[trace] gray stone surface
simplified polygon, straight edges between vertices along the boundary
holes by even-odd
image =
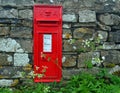
[[[16,1],[15,3],[16,0],[1,0],[0,4],[3,5],[10,5],[15,6],[16,5]]]
[[[74,28],[85,27],[91,27],[92,28],[96,27],[96,23],[92,23],[94,22],[90,23],[92,22],[88,23],[75,23],[71,26]]]
[[[109,41],[113,42],[120,43],[120,30],[115,31],[117,32],[110,32],[109,39]]]
[[[70,40],[63,40],[63,51],[74,51],[73,48],[73,44],[70,44]]]
[[[79,22],[96,22],[96,15],[95,11],[87,10],[81,10],[83,11],[79,11]]]
[[[118,25],[120,22],[120,17],[118,15],[106,13],[107,14],[102,14],[99,16],[99,20],[106,25]]]
[[[105,31],[98,30],[100,31],[96,31],[98,32],[98,36],[101,42],[106,41],[107,41],[108,37],[108,33]]]
[[[3,39],[5,38],[0,38],[0,51],[5,52],[3,51],[8,52],[23,52],[23,50],[20,45],[20,44],[16,42],[16,40],[9,38]]]
[[[6,5],[13,6],[19,6],[23,5],[26,6],[30,6],[34,4],[34,0],[0,0],[0,5],[8,6]]]
[[[120,59],[119,61],[120,57],[120,51],[112,50],[108,50],[110,51],[101,51],[101,56],[104,56],[105,57],[104,64],[105,65],[110,63],[113,64],[120,64]]]
[[[0,35],[8,35],[10,30],[10,28],[8,27],[0,27]]]
[[[72,38],[72,33],[70,29],[63,29],[63,35],[62,33],[63,38],[69,38],[67,39]]]
[[[76,15],[74,14],[63,14],[63,22],[77,22],[77,18],[78,19]]]
[[[65,24],[64,22],[63,27],[64,28],[71,28],[71,24]]]
[[[21,27],[14,26],[16,27],[11,27],[10,36],[13,37],[26,38],[32,38],[32,28],[28,27],[24,27],[20,26]]]
[[[21,46],[23,50],[27,53],[32,53],[33,52],[32,48],[33,50],[33,43],[31,39],[21,39],[17,40],[17,41]]]
[[[120,44],[116,44],[113,42],[104,42],[102,50],[103,49],[109,50],[118,49],[119,51],[120,47]]]
[[[85,39],[87,39],[92,38],[94,30],[95,29],[87,28],[78,28],[74,30],[73,34],[74,38]]]
[[[17,66],[18,67],[12,66],[5,66],[0,68],[0,79],[7,78],[7,79],[12,78],[10,79],[21,78],[26,78],[27,75],[31,72],[32,68],[27,65],[28,66],[23,67]]]
[[[0,86],[3,87],[7,87],[12,85],[13,81],[14,80],[2,79],[0,81]]]
[[[20,26],[33,27],[33,20],[31,19],[25,19],[21,20],[20,25],[19,23]]]
[[[89,53],[81,53],[78,57],[78,68],[81,68],[86,67],[86,62],[91,61],[92,61],[92,57],[93,53],[91,52],[87,52]]]
[[[18,18],[18,10],[13,8],[11,9],[1,9],[0,7],[0,18]]]
[[[64,59],[62,63],[62,66],[65,67],[72,67],[76,66],[76,60],[77,56],[75,55],[63,55],[63,59]]]
[[[13,63],[13,59],[12,55],[11,55],[0,53],[0,65],[12,65]]]
[[[29,64],[30,59],[29,58],[27,53],[15,53],[14,56],[14,66],[27,66],[25,65]]]
[[[99,68],[95,67],[91,68],[93,69],[86,69],[82,68],[76,69],[64,69],[62,70],[63,74],[62,72],[63,76],[63,79],[70,79],[72,76],[82,74],[80,73],[85,73],[85,72],[93,74],[97,74],[100,70]]]
[[[23,10],[19,10],[19,14],[18,12],[20,18],[24,18],[31,19],[33,17],[33,13],[31,9],[27,9]]]
[[[104,24],[102,24],[99,22],[97,22],[98,27],[102,30],[109,31],[111,31],[111,27]]]

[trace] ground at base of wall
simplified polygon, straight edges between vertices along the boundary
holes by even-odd
[[[77,75],[72,76],[68,81],[62,81],[59,83],[33,83],[32,81],[28,80],[26,84],[25,83],[20,85],[16,86],[16,88],[0,88],[0,93],[93,93],[91,92],[98,93],[120,93],[120,77],[118,77],[118,76],[107,73],[105,69],[101,70],[98,74],[94,75],[89,73],[81,73]]]

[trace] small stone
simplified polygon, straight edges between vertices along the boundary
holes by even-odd
[[[115,43],[111,42],[104,42],[103,47],[103,49],[107,49],[108,50],[112,49],[116,49],[116,47]]]
[[[10,30],[9,27],[0,27],[0,35],[8,35]]]
[[[97,22],[97,24],[100,28],[102,30],[111,31],[111,27],[109,26],[105,26],[107,25],[102,24],[99,22]]]
[[[120,30],[115,31],[117,32],[110,32],[109,39],[109,41],[113,42],[120,43]]]
[[[30,59],[29,60],[28,54],[24,53],[15,53],[14,56],[14,66],[25,66],[29,63]]]
[[[99,16],[99,20],[106,25],[118,25],[120,22],[120,17],[119,16],[114,14],[110,14],[106,13],[107,14],[102,14]]]
[[[109,63],[116,64],[120,64],[120,59],[119,61],[120,57],[120,51],[112,50],[108,50],[110,51],[101,51],[101,56],[104,56],[105,58],[104,63],[103,61],[104,65],[107,65]]]
[[[10,9],[6,10],[4,9],[0,9],[0,18],[18,18],[18,11],[15,9]]]
[[[71,24],[63,24],[63,28],[71,28]]]
[[[32,28],[28,27],[21,27],[23,26],[19,27],[15,26],[17,27],[11,27],[10,36],[13,37],[26,38],[32,38]]]
[[[13,82],[13,80],[1,79],[0,82],[0,86],[2,87],[6,87],[11,86],[11,85]]]
[[[73,51],[73,46],[74,45],[70,44],[69,40],[63,40],[63,51]]]
[[[94,29],[86,28],[78,28],[76,29],[75,29],[73,34],[74,38],[87,39],[91,38],[93,35],[92,35],[94,31]]]
[[[106,41],[107,41],[108,35],[109,34],[105,31],[99,31],[101,30],[97,31],[98,32],[98,36],[101,42]]]
[[[33,16],[33,14],[32,10],[28,9],[24,10],[20,10],[19,13],[19,17],[22,18],[26,18],[31,19]]]
[[[16,5],[15,0],[1,0],[1,5],[5,5],[8,6],[6,5],[15,6]]]
[[[27,6],[33,6],[34,2],[34,0],[15,0],[17,6],[22,6],[20,5]]]
[[[17,41],[21,46],[23,50],[27,53],[32,53],[33,52],[33,48],[31,47],[33,47],[33,43],[31,39],[21,39],[17,40]],[[22,51],[22,50],[21,49],[21,51]]]
[[[88,61],[92,61],[92,54],[94,53],[91,52],[87,52],[89,53],[81,53],[78,58],[78,68],[85,67],[86,67],[86,62]]]
[[[0,54],[0,65],[4,65],[2,66],[6,65],[10,65],[14,63],[12,62],[13,60],[12,61],[12,56],[7,54],[1,53]]]
[[[79,11],[79,22],[83,22],[81,23],[86,22],[96,22],[96,15],[95,11],[87,10],[81,10],[83,11]]]
[[[63,14],[63,22],[77,22],[77,16],[74,14]]]
[[[20,45],[17,41],[16,43],[16,40],[9,38],[3,39],[5,38],[0,38],[0,51],[11,52],[18,52],[20,51],[18,50],[22,50],[22,51],[19,52],[22,52],[24,51],[23,50]]]
[[[70,29],[63,29],[63,38],[68,38],[66,39],[72,38],[72,34]]]
[[[63,67],[72,67],[76,65],[76,56],[72,55],[64,55],[65,59],[65,61],[63,63]]]

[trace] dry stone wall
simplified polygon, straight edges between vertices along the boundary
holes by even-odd
[[[62,5],[63,7],[63,56],[62,60],[63,70],[63,79],[68,79],[73,75],[77,74],[84,71],[87,71],[91,73],[97,73],[101,67],[102,68],[106,67],[110,69],[111,69],[115,66],[120,64],[120,10],[120,0],[0,0],[0,86],[14,86],[19,83],[27,79],[31,79],[30,75],[33,69],[33,33],[33,8],[34,4],[41,4]]]

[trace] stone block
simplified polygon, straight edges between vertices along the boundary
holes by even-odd
[[[71,28],[71,24],[65,24],[64,22],[63,27],[63,28],[67,29],[65,28]]]
[[[104,42],[103,47],[103,49],[107,49],[108,50],[117,48],[116,47],[116,46],[114,42]]]
[[[62,62],[62,66],[65,67],[72,67],[76,66],[77,55],[63,55]]]
[[[108,33],[105,31],[103,31],[99,30],[98,32],[97,30],[98,36],[101,42],[106,41],[107,41],[108,37]]]
[[[1,3],[0,4],[5,6],[10,5],[11,6],[15,6],[16,4],[15,0],[1,0]]]
[[[78,28],[85,27],[92,27],[92,28],[96,27],[96,23],[75,23],[71,26],[74,28]]]
[[[21,21],[19,25],[20,25],[24,27],[31,27],[32,29],[33,25],[33,20],[31,19],[25,19],[21,20]]]
[[[22,48],[21,49],[21,45],[17,42],[16,41],[16,40],[9,38],[0,38],[0,51],[5,52],[24,52]]]
[[[26,53],[15,53],[14,56],[14,66],[27,66],[25,65],[29,64],[30,59],[29,58],[28,54]]]
[[[120,43],[120,30],[115,31],[117,32],[110,32],[109,39],[109,41],[113,42]]]
[[[11,9],[0,9],[0,18],[18,18],[18,10],[13,8]]]
[[[7,87],[12,85],[13,84],[13,80],[4,79],[0,79],[0,87]]]
[[[94,32],[94,29],[88,28],[76,28],[73,33],[74,38],[85,39],[93,38],[92,37]]]
[[[32,53],[33,52],[32,48],[33,50],[33,43],[31,39],[20,39],[16,41],[22,46],[20,47],[27,53]]]
[[[17,73],[19,72],[22,72],[22,68],[20,67],[16,67],[8,66],[4,67],[6,66],[0,68],[0,78],[19,78],[21,76]]]
[[[25,38],[32,38],[32,28],[28,27],[21,27],[23,26],[17,27],[18,26],[14,27],[11,27],[10,36],[12,37]]]
[[[78,68],[80,69],[64,69],[62,70],[63,74],[62,72],[63,76],[63,79],[70,79],[72,76],[81,74],[82,73],[88,73],[95,74],[99,73],[100,69],[101,68],[94,67],[90,69]]]
[[[95,1],[97,0],[88,1],[90,0],[70,0],[72,1],[68,0],[63,1],[65,0],[61,1],[60,3],[62,3],[63,7],[66,8],[70,9],[71,8],[75,10],[77,9],[86,8],[86,7],[89,8],[94,8],[95,4]]]
[[[91,52],[87,52],[89,53],[81,53],[78,57],[78,66],[76,67],[81,68],[86,67],[86,62],[91,61],[92,63],[92,57],[93,53]]]
[[[15,1],[18,7],[19,6],[21,5],[26,6],[33,6],[34,2],[34,0],[15,0]]]
[[[13,63],[13,59],[12,55],[3,53],[0,53],[0,66],[7,65],[12,65]]]
[[[111,31],[111,27],[104,24],[102,24],[99,22],[97,22],[98,27],[102,30],[109,31]]]
[[[100,58],[100,52],[99,52],[95,51],[97,52],[93,52],[81,53],[78,57],[78,68],[85,67],[90,67],[88,66],[93,65],[100,66],[101,65]]]
[[[19,16],[19,18],[23,18],[30,19],[33,17],[33,13],[31,9],[26,9],[24,10],[19,10],[19,14],[18,12]]]
[[[8,35],[10,30],[10,28],[8,27],[0,27],[0,35]]]
[[[68,38],[72,38],[72,34],[70,29],[63,29],[63,38],[70,39]]]
[[[120,51],[112,50],[108,50],[110,51],[101,51],[101,56],[105,58],[104,63],[103,61],[104,65],[105,66],[108,64],[120,64],[120,59],[119,61],[120,57]]]
[[[26,66],[22,67],[16,66],[18,67],[13,66],[15,67],[10,66],[6,66],[2,67],[1,65],[0,69],[0,79],[7,78],[8,79],[9,78],[13,79],[18,78],[26,78],[32,70],[32,65],[28,64]]]
[[[73,44],[70,44],[69,40],[63,40],[63,51],[73,51]]]
[[[96,15],[95,11],[87,10],[82,10],[80,11],[79,12],[79,22],[84,23],[92,22],[96,22]]]
[[[82,72],[83,72],[83,71],[82,67],[81,69],[71,69],[67,70],[69,69],[64,69],[62,70],[63,78],[64,79],[70,79],[72,76],[77,75]]]
[[[63,22],[77,22],[77,18],[78,19],[76,15],[74,14],[63,14]]]
[[[33,0],[0,0],[0,5],[7,6],[21,6],[22,5],[27,6],[31,6],[35,3],[34,2]]]
[[[120,22],[120,17],[118,15],[106,13],[107,14],[102,14],[98,17],[101,22],[102,23],[106,25],[118,25]]]

